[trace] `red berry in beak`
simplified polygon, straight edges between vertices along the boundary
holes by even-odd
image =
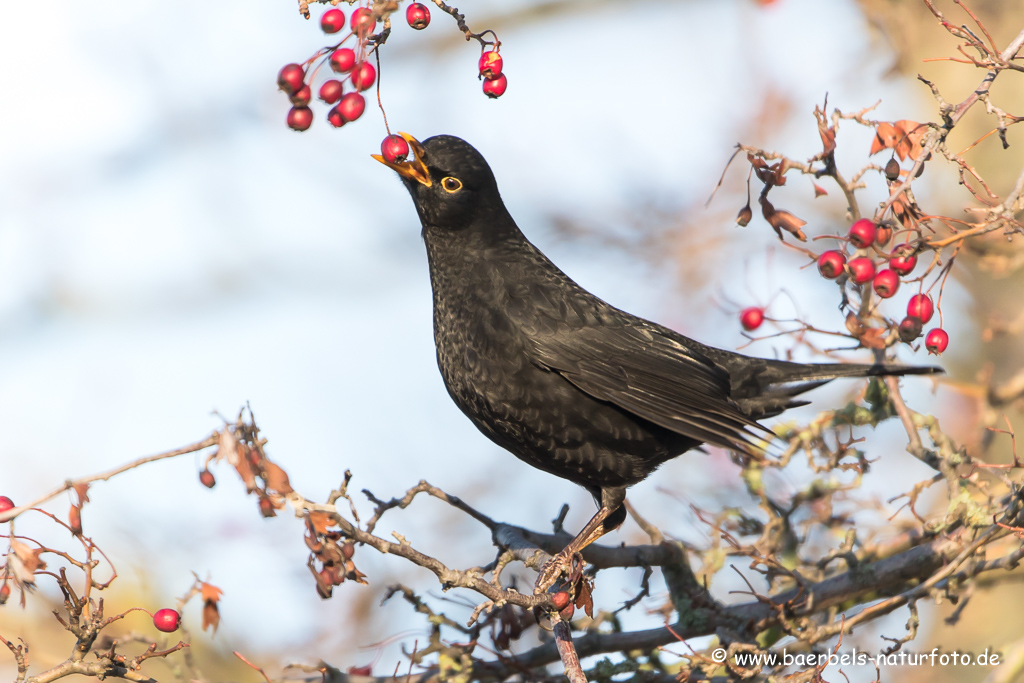
[[[938,355],[945,351],[948,345],[948,335],[941,327],[930,330],[926,337],[925,345],[930,354]]]
[[[820,274],[827,279],[834,279],[838,277],[842,274],[846,263],[846,257],[842,252],[835,250],[830,250],[821,254],[817,262],[818,269]]]
[[[385,160],[391,163],[400,163],[405,161],[409,154],[410,149],[407,141],[397,134],[388,135],[382,142],[381,147],[381,153]]]
[[[907,310],[907,315],[919,318],[925,324],[932,318],[934,311],[933,303],[929,295],[924,294],[918,294],[911,297],[908,303]]]
[[[870,258],[862,257],[849,260],[848,267],[852,280],[858,284],[865,284],[873,279],[876,271],[874,262]]]
[[[430,12],[428,8],[421,3],[411,3],[407,9],[406,15],[407,21],[411,27],[417,30],[421,30],[427,27],[430,22]]]
[[[899,276],[892,270],[887,268],[877,272],[873,280],[873,287],[875,292],[882,298],[891,298],[897,291],[900,283]]]
[[[867,219],[860,219],[853,224],[850,229],[848,235],[851,242],[859,248],[865,248],[874,243],[877,235],[877,227],[873,222]]]
[[[750,307],[745,309],[741,312],[740,319],[743,328],[748,331],[752,331],[760,327],[764,320],[764,310],[759,307]]]
[[[341,9],[333,8],[325,12],[321,18],[321,27],[325,34],[333,34],[339,32],[345,25],[345,16]]]

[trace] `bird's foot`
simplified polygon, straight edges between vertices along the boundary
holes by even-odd
[[[567,547],[542,566],[534,590],[534,594],[543,594],[565,574],[570,578],[570,583],[574,583],[573,579],[577,574],[581,574],[585,564],[579,552],[573,552]]]

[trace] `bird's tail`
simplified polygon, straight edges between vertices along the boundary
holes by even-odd
[[[764,366],[757,371],[748,375],[744,387],[734,387],[734,393],[741,408],[753,419],[771,417],[791,408],[809,403],[794,397],[838,378],[854,378],[934,374],[943,372],[942,368],[935,366],[919,366],[876,364],[806,364],[764,359]]]

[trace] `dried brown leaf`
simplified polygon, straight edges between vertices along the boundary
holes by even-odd
[[[218,608],[216,602],[212,601],[205,601],[202,613],[202,630],[206,631],[208,627],[212,627],[211,634],[215,634],[219,625],[220,617]]]
[[[266,459],[264,471],[266,476],[266,484],[268,489],[275,491],[283,495],[287,495],[295,491],[290,485],[289,478],[285,471],[277,465]]]
[[[201,595],[203,600],[207,602],[217,602],[221,598],[223,591],[218,587],[206,582],[201,582]]]
[[[882,122],[877,125],[875,137],[872,142],[871,150],[869,155],[873,155],[884,149],[893,147],[897,142],[899,137],[895,128],[892,124],[886,122]]]

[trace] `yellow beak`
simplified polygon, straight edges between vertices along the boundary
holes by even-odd
[[[414,159],[398,163],[393,163],[386,160],[383,156],[376,154],[370,155],[375,159],[393,170],[403,177],[410,178],[428,187],[432,186],[432,182],[424,160],[424,150],[421,144],[412,136],[403,132],[397,133],[409,143],[410,148],[414,155]]]

